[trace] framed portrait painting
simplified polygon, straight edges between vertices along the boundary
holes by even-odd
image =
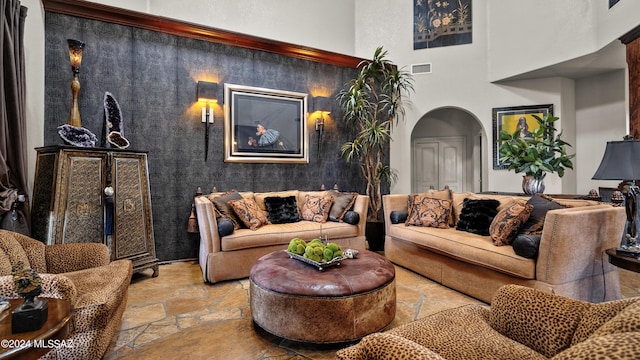
[[[536,115],[542,118],[548,113],[553,115],[553,104],[546,104],[544,105],[538,105],[511,107],[493,108],[493,168],[496,170],[508,168],[508,164],[499,161],[499,147],[500,146],[499,135],[502,129],[512,134],[520,128],[520,136],[524,137],[531,136],[531,132],[540,127],[533,115]]]
[[[306,125],[307,104],[308,94],[229,84],[225,84],[225,157],[224,162],[275,163],[308,163],[308,133]]]

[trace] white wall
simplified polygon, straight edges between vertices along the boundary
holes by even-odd
[[[596,52],[638,25],[638,15],[640,11],[640,1],[621,1],[609,10],[607,0],[528,0],[524,1],[502,0],[488,0],[487,4],[488,8],[488,20],[486,26],[490,41],[488,54],[490,58],[488,73],[488,80],[494,81]],[[483,3],[474,1],[474,10]]]
[[[619,181],[601,181],[591,180],[598,167],[603,156],[607,141],[622,140],[626,133],[626,106],[624,100],[625,86],[625,70],[611,72],[598,76],[576,81],[576,96],[577,140],[575,144],[577,160],[581,167],[577,169],[578,186],[577,191],[583,194],[587,193],[591,189],[596,189],[600,186],[605,187],[616,187]]]

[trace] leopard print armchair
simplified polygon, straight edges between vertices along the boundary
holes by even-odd
[[[73,308],[73,318],[68,339],[72,345],[56,348],[44,355],[43,359],[101,359],[119,328],[126,303],[128,287],[132,277],[132,263],[128,260],[119,260],[111,262],[108,248],[104,244],[88,243],[46,245],[41,242],[20,234],[0,229],[0,296],[11,298],[18,298],[13,288],[11,273],[12,266],[22,261],[27,268],[31,268],[40,274],[42,281],[42,292],[40,297],[59,298],[69,300]]]
[[[498,290],[490,307],[485,305],[468,305],[440,312],[384,332],[368,335],[357,344],[337,352],[337,359],[446,359],[450,360],[519,359],[590,359],[594,358],[621,359],[639,358],[640,350],[640,297],[593,304],[542,292],[531,288],[514,285],[505,285]]]

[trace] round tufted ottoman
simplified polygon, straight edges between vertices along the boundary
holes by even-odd
[[[251,269],[250,278],[250,302],[253,320],[259,326],[268,332],[280,337],[296,341],[316,343],[335,343],[356,340],[385,327],[394,319],[396,310],[395,269],[392,263],[384,257],[372,252],[361,250],[356,258],[343,260],[340,266],[329,267],[321,271],[310,265],[289,257],[285,251],[278,251],[261,257]]]

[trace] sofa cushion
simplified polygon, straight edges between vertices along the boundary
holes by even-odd
[[[266,214],[259,208],[257,204],[253,198],[248,199],[234,200],[229,200],[228,202],[243,223],[248,228],[252,230],[256,230],[263,225],[268,224],[268,220]]]
[[[224,217],[232,221],[236,230],[245,226],[236,214],[232,207],[228,203],[229,200],[239,200],[243,199],[242,195],[236,191],[231,191],[218,196],[213,195],[209,196],[209,200],[213,203],[216,211],[217,212],[216,216],[217,218]]]
[[[484,236],[456,230],[455,228],[443,229],[425,227],[407,226],[403,224],[390,224],[386,235],[396,239],[414,244],[419,247],[425,248],[471,264],[481,266],[523,279],[535,279],[536,264],[534,260],[524,258],[515,254],[512,247],[508,246],[496,247],[489,236]]]
[[[511,244],[513,248],[515,253],[520,256],[531,259],[536,259],[538,254],[539,247],[542,234],[518,234]]]
[[[326,222],[330,211],[333,200],[332,195],[318,196],[305,195],[304,201],[302,205],[302,209],[301,216],[303,220],[313,221],[318,222]]]
[[[297,205],[296,196],[293,195],[285,197],[266,197],[264,200],[267,210],[267,219],[273,224],[288,223],[300,221]]]
[[[484,200],[491,199],[499,201],[498,211],[502,210],[504,207],[509,205],[515,201],[525,199],[525,200],[529,197],[523,198],[515,196],[492,194],[473,193],[469,192],[457,193],[452,191],[453,212],[456,224],[459,219],[460,214],[464,205],[464,199],[468,198],[471,199],[479,199]]]
[[[491,199],[477,199],[465,198],[458,222],[455,229],[459,230],[482,235],[489,235],[489,228],[493,219],[498,212],[497,208],[500,204],[499,200]]]
[[[421,194],[427,197],[434,199],[443,200],[447,200],[451,201],[452,205],[450,210],[449,221],[449,226],[455,226],[455,219],[454,215],[453,206],[452,191],[448,188],[441,189],[443,190],[430,189]],[[409,209],[411,206],[411,200],[409,200]]]
[[[440,355],[442,359],[463,359],[467,360],[504,359],[516,359],[520,360],[545,359],[544,357],[533,350],[506,337],[493,330],[488,323],[489,311],[485,305],[477,304],[472,304],[444,310],[421,318],[412,322],[391,329],[383,334],[400,336],[418,344]],[[391,356],[383,359],[400,359],[399,357]],[[409,356],[401,359],[423,359]],[[424,359],[433,359],[429,357]],[[377,359],[381,358],[371,357]]]
[[[350,192],[340,192],[335,190],[331,190],[327,193],[333,197],[333,202],[330,211],[328,219],[335,222],[343,220],[344,213],[352,208],[358,194]]]
[[[235,229],[233,222],[229,219],[224,217],[219,219],[218,218],[217,224],[218,232],[221,237],[227,236],[233,233]]]
[[[534,194],[526,203],[533,205],[533,209],[529,218],[520,231],[521,233],[530,234],[541,234],[546,215],[549,210],[560,209],[565,207],[546,195],[542,194]]]
[[[493,241],[496,246],[510,245],[517,235],[520,229],[528,219],[533,209],[533,205],[520,202],[516,202],[502,209],[494,218],[489,229],[490,235]]]
[[[405,225],[423,226],[439,228],[449,228],[449,223],[451,211],[451,201],[434,199],[421,194],[413,194],[409,196],[409,203],[411,206],[408,212],[408,216]]]
[[[355,211],[349,210],[350,211],[346,211],[343,217],[343,221],[348,224],[352,225],[356,225],[359,224],[360,220],[360,215],[359,213]]]
[[[321,223],[310,221],[299,221],[299,222],[283,224],[269,224],[261,227],[254,231],[247,229],[241,229],[234,231],[234,233],[221,239],[221,251],[231,251],[244,249],[277,245],[282,245],[283,251],[289,243],[294,237],[298,237],[309,240],[320,236],[320,229],[322,232],[322,236],[327,236],[330,242],[345,238],[352,238],[358,236],[358,226],[349,225],[345,222],[340,223],[332,222]]]
[[[390,220],[392,224],[404,223],[407,219],[408,215],[408,211],[402,210],[395,210],[390,213]]]
[[[295,196],[298,202],[298,198],[299,190],[289,190],[287,191],[279,191],[259,193],[254,193],[254,199],[260,209],[266,212],[268,211],[267,207],[264,200],[268,197],[284,197]]]

